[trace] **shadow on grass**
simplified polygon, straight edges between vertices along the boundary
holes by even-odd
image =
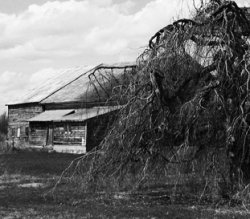
[[[54,153],[40,152],[18,151],[20,152],[0,154],[0,174],[6,171],[11,174],[18,173],[28,174],[33,175],[49,174],[56,175],[60,175],[65,168],[69,165],[72,160],[80,156],[81,155],[66,154]]]

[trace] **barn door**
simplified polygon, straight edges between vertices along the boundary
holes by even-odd
[[[46,145],[49,146],[49,145],[53,145],[53,127],[54,126],[50,125],[49,124],[47,137],[47,141]]]

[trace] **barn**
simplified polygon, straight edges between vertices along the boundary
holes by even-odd
[[[120,103],[113,101],[109,101],[109,94],[102,92],[99,87],[103,87],[111,91],[117,84],[122,83],[123,78],[127,74],[135,69],[135,63],[120,63],[109,65],[103,64],[93,67],[77,67],[65,70],[52,77],[37,87],[28,91],[25,96],[18,98],[14,101],[7,104],[9,124],[8,129],[8,143],[16,148],[38,148],[52,150],[59,152],[72,153],[85,153],[98,145],[105,135],[109,125],[116,113],[121,107]],[[98,83],[102,82],[97,87],[94,80],[99,77]],[[107,83],[107,80],[112,80],[116,83]],[[104,86],[110,86],[108,89]]]

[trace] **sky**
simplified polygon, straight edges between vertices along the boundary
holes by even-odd
[[[188,17],[193,8],[193,0],[56,0],[0,0],[0,113],[7,110],[5,105],[15,99],[19,98],[32,87],[39,86],[43,81],[52,76],[58,74],[61,70],[77,66],[97,65],[101,63],[110,63],[134,61],[146,47],[149,39],[154,33],[163,27],[171,23],[176,19],[182,17]],[[250,6],[250,0],[238,0],[239,6]]]

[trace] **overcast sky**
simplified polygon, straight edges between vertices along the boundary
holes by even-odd
[[[134,61],[136,58],[146,46],[149,39],[156,31],[170,23],[179,16],[183,17],[187,17],[192,7],[193,0],[62,0],[58,1],[48,0],[0,0],[0,113],[5,110],[4,105],[12,100],[24,94],[26,90],[33,86],[38,86],[44,80],[62,69],[76,66],[95,65],[102,63],[112,63],[124,61]],[[238,0],[241,6],[249,4],[250,0]]]

